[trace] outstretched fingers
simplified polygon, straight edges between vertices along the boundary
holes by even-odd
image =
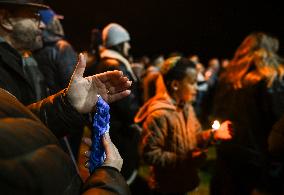
[[[113,71],[109,71],[94,75],[97,77],[97,78],[101,80],[101,82],[105,82],[113,80],[117,80],[119,78],[123,76],[123,75],[122,71],[115,70]]]
[[[128,94],[129,96],[131,92],[130,90],[127,90],[113,94],[109,94],[108,98],[108,102],[114,102],[118,100],[128,96]]]
[[[121,71],[109,71],[104,73],[103,73],[92,76],[93,81],[97,81],[96,82],[100,81],[101,84],[105,85],[105,88],[111,93],[115,93],[123,91],[127,89],[131,86],[132,82],[127,77],[123,76]]]
[[[119,78],[116,83],[107,83],[106,85],[110,93],[113,94],[124,91],[125,90],[129,89],[132,83],[132,81],[129,81],[128,78],[124,77]]]

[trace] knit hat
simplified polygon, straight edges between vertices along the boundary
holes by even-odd
[[[102,34],[103,45],[108,48],[109,47],[117,45],[124,42],[130,41],[130,36],[126,29],[124,29],[121,25],[114,23],[110,23],[103,29]]]

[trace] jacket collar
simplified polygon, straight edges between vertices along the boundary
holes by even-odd
[[[116,59],[124,64],[124,65],[134,81],[137,81],[137,77],[136,77],[128,60],[124,58],[121,54],[113,50],[107,49],[106,49],[100,54],[101,56],[101,58],[111,58]]]

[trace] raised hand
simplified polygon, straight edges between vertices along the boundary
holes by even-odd
[[[98,99],[97,95],[101,95],[104,100],[109,103],[113,102],[127,96],[130,94],[130,90],[126,90],[131,86],[131,81],[129,81],[127,77],[123,76],[122,71],[110,71],[95,75],[87,77],[82,77],[86,67],[86,59],[83,53],[79,54],[79,59],[75,70],[73,74],[67,90],[67,95],[68,99],[73,107],[80,113],[87,113],[91,112],[95,110],[95,106]]]

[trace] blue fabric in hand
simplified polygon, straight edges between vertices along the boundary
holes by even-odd
[[[102,137],[108,130],[109,132],[109,123],[110,117],[109,110],[110,108],[108,104],[98,95],[98,100],[96,106],[96,112],[94,116],[92,132],[92,139],[91,152],[89,162],[89,170],[92,174],[94,170],[102,165],[106,157],[104,148],[102,142]]]

